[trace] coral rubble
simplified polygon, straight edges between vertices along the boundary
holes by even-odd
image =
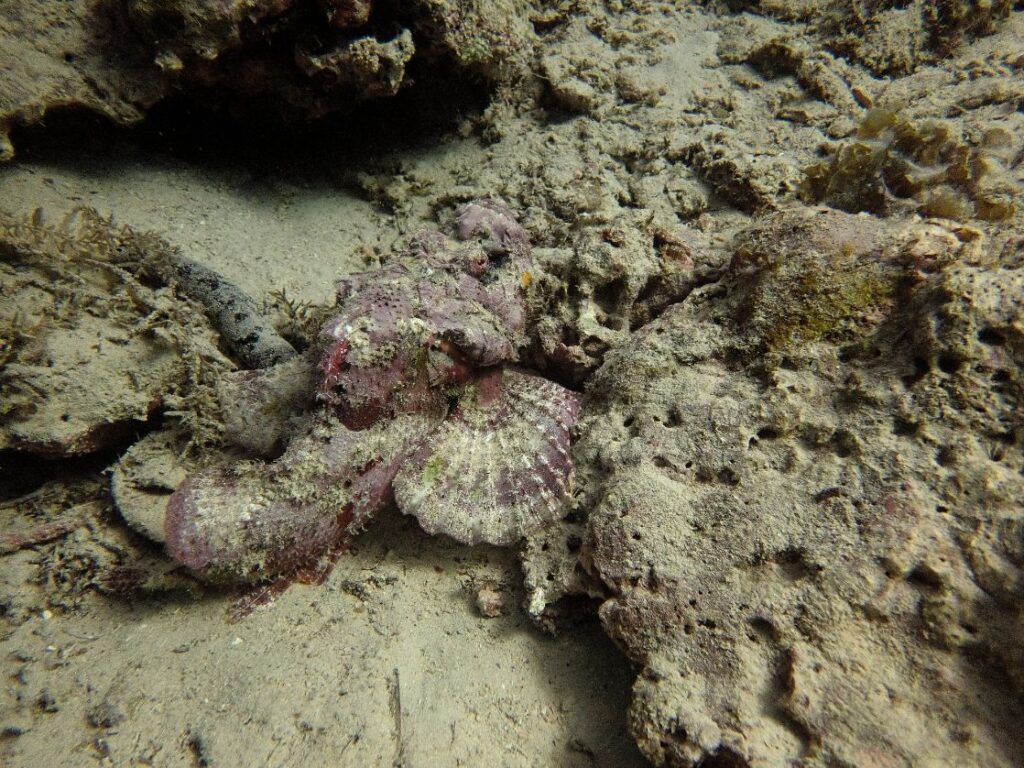
[[[932,121],[917,123],[902,118],[892,110],[878,108],[868,112],[861,123],[855,138],[840,145],[828,162],[817,163],[807,168],[804,190],[809,198],[850,212],[867,211],[878,214],[890,214],[904,207],[927,215],[962,220],[974,218],[990,221],[1008,220],[1019,211],[1024,190],[1010,171],[1020,144],[1006,128],[996,126],[985,129],[976,141],[968,141],[948,122]]]

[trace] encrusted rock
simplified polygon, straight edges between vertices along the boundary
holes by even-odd
[[[108,44],[117,36],[103,2],[83,2],[67,3],[62,0],[10,0],[4,4],[0,27],[0,162],[12,159],[15,149],[8,133],[18,125],[36,123],[53,111],[71,107],[87,108],[120,124],[133,124],[143,119],[146,110],[166,94],[166,88],[157,70],[140,66],[128,55]]]
[[[736,766],[789,763],[866,765],[883,756],[904,765],[937,762],[1011,765],[1024,751],[1017,727],[1022,674],[1015,636],[1024,563],[1017,533],[1021,529],[1024,332],[1024,279],[1018,266],[992,267],[999,247],[985,243],[978,232],[942,222],[893,224],[824,210],[774,215],[742,238],[726,281],[699,289],[635,335],[632,343],[612,350],[590,385],[576,458],[588,523],[579,559],[610,593],[600,612],[606,628],[640,669],[629,717],[642,751],[658,765],[685,766],[714,759]],[[830,290],[798,287],[803,275]],[[774,313],[771,296],[792,314]],[[853,288],[881,281],[886,290]]]
[[[860,124],[855,138],[836,147],[830,160],[807,167],[803,190],[810,199],[852,212],[867,211],[878,214],[890,214],[902,209],[958,220],[974,218],[991,221],[1003,221],[1012,218],[1024,202],[1024,187],[1008,170],[1023,147],[1019,139],[1001,125],[989,126],[978,139],[968,140],[952,123],[933,121],[917,123],[903,118],[894,110],[878,108],[868,112]]]
[[[10,132],[19,126],[38,123],[49,113],[67,108],[91,110],[123,126],[140,122],[152,107],[176,92],[213,108],[266,119],[305,120],[350,110],[364,101],[393,97],[415,81],[429,81],[433,69],[450,78],[453,72],[499,82],[523,68],[533,35],[520,0],[502,0],[482,4],[468,0],[385,3],[372,0],[322,0],[306,3],[295,0],[99,0],[69,4],[58,0],[13,0],[6,4],[0,24],[0,163],[15,156]]]
[[[488,3],[485,7],[468,1],[436,3],[425,0],[393,4],[362,0],[327,0],[310,5],[292,0],[157,2],[150,0],[115,0],[129,35],[173,86],[212,103],[245,112],[268,107],[283,118],[310,118],[345,110],[362,101],[393,96],[412,82],[412,66],[453,65],[478,75],[492,76],[512,61],[525,45],[528,31],[515,2]]]
[[[481,616],[485,618],[495,618],[504,615],[508,612],[508,601],[506,595],[497,584],[490,582],[479,587],[476,592],[475,601],[477,609]]]
[[[167,503],[171,494],[186,479],[187,471],[179,455],[184,438],[177,430],[161,430],[150,433],[130,447],[113,468],[111,479],[111,494],[114,502],[122,516],[131,527],[154,541],[163,543],[165,538],[164,527]]]

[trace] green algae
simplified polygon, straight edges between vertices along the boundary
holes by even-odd
[[[873,325],[892,303],[899,284],[899,273],[876,262],[859,259],[849,253],[841,253],[824,263],[808,258],[779,261],[758,275],[747,298],[744,309],[748,315],[747,326],[768,350],[782,350],[798,344],[825,339],[833,340],[857,334],[858,329]]]
[[[425,485],[429,486],[435,484],[442,476],[446,467],[447,463],[444,457],[439,455],[434,455],[425,465],[422,474],[422,480]]]

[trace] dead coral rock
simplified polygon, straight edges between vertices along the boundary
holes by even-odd
[[[506,594],[497,583],[490,582],[480,586],[476,592],[475,601],[476,607],[481,616],[485,618],[496,618],[506,614],[509,609],[508,598]]]
[[[880,756],[908,765],[930,761],[1013,766],[1024,754],[1019,734],[1021,669],[1015,625],[1021,613],[1023,453],[1024,277],[1018,267],[993,268],[998,248],[979,243],[978,233],[942,224],[893,224],[838,213],[800,212],[771,217],[743,238],[726,281],[699,289],[610,353],[589,386],[576,461],[590,514],[580,560],[611,592],[600,613],[607,630],[640,668],[630,714],[631,728],[645,754],[658,765],[684,766],[715,759],[737,764],[867,765]],[[764,355],[772,325],[745,324],[743,307],[753,293],[785,292],[803,268],[831,286],[863,282],[845,253],[899,275],[900,301],[838,288],[838,309],[826,311],[831,296],[812,292],[795,299],[800,324],[814,317],[815,333],[791,334],[784,355]],[[783,270],[797,237],[806,242]]]
[[[574,513],[558,524],[535,531],[526,537],[520,556],[527,596],[525,607],[534,623],[548,633],[554,635],[577,621],[584,615],[589,619],[593,616],[594,609],[605,596],[601,585],[581,565],[579,555],[585,531],[584,525]]]
[[[226,107],[242,114],[304,120],[350,109],[362,101],[393,96],[413,82],[412,67],[419,81],[434,67],[495,81],[505,80],[524,66],[533,33],[520,0],[505,0],[483,4],[467,0],[440,3],[422,0],[393,4],[359,0],[319,0],[313,4],[291,0],[219,1],[209,0],[92,0],[70,4],[57,0],[13,0],[5,5],[0,33],[0,162],[11,159],[15,150],[9,136],[12,127],[39,122],[47,113],[60,108],[89,108],[123,126],[139,122],[153,105],[176,91],[215,107]]]
[[[673,303],[681,300],[696,286],[713,278],[723,266],[722,254],[709,247],[707,239],[697,230],[670,223],[645,211],[619,216],[604,226],[588,230],[578,237],[571,250],[555,249],[537,254],[542,270],[530,292],[534,356],[548,362],[577,384],[598,367],[608,350],[628,340],[632,331],[649,321]]]
[[[602,102],[608,100],[607,87],[611,83],[605,83],[604,92],[588,82],[585,74],[563,55],[553,55],[545,58],[540,65],[551,94],[559,106],[572,113],[596,113]]]
[[[750,213],[777,208],[798,188],[801,176],[798,168],[782,156],[769,156],[758,152],[738,138],[733,130],[716,127],[705,131],[706,136],[673,151],[707,184],[726,201],[740,210]]]
[[[851,83],[858,79],[855,70],[845,62],[829,53],[815,49],[805,43],[782,38],[774,38],[766,43],[754,47],[739,58],[758,68],[766,77],[773,78],[786,74],[792,75],[810,95],[846,113],[857,113],[859,104]]]
[[[924,65],[949,55],[962,44],[999,31],[1010,14],[1014,4],[1008,0],[877,0],[867,3],[856,0],[761,0],[742,4],[743,8],[773,20],[805,22],[820,41],[816,48],[829,50],[866,67],[877,75],[905,75]],[[758,30],[768,26],[759,20],[744,24]]]
[[[496,78],[527,46],[529,31],[517,2],[490,3],[485,6],[466,1],[439,3],[422,0],[399,4],[376,3],[371,0],[326,0],[313,6],[293,0],[259,0],[255,2],[153,2],[149,0],[118,0],[121,14],[143,50],[176,88],[243,112],[268,106],[285,118],[311,118],[347,109],[364,100],[393,96],[412,82],[410,68],[415,61],[430,66],[442,61],[477,75]]]
[[[78,455],[93,452],[127,436],[159,408],[180,406],[179,397],[189,392],[189,381],[203,379],[189,361],[205,361],[208,370],[228,364],[216,347],[216,339],[201,311],[191,305],[187,309],[167,290],[146,285],[137,276],[170,247],[158,239],[116,226],[93,211],[81,210],[57,227],[44,225],[40,212],[27,222],[6,215],[0,218],[0,276],[4,295],[16,298],[3,302],[0,317],[3,345],[0,349],[0,380],[6,393],[0,413],[0,447],[51,455]]]
[[[187,469],[180,455],[187,442],[178,430],[160,430],[149,434],[133,445],[113,468],[111,479],[111,494],[116,507],[124,519],[132,528],[156,542],[164,542],[164,523],[168,499],[175,489],[185,480]]]
[[[15,152],[8,135],[13,126],[37,122],[57,108],[88,108],[122,125],[129,125],[141,120],[147,109],[165,94],[166,89],[158,72],[139,65],[137,61],[110,46],[109,42],[115,34],[103,0],[69,3],[58,0],[11,0],[5,2],[0,22],[0,162],[10,159]]]
[[[150,2],[146,0],[123,0],[120,7],[123,20],[138,42],[138,47],[151,57],[156,67],[177,87],[244,112],[250,99],[273,107],[282,116],[317,117],[350,105],[364,98],[394,95],[406,79],[405,70],[415,50],[409,30],[401,28],[391,39],[379,40],[336,24],[346,16],[335,11],[306,14],[300,4],[291,0],[263,0],[253,3],[231,2]],[[354,8],[349,16],[358,30],[361,14]]]

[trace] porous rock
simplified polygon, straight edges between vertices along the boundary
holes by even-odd
[[[948,55],[964,42],[995,32],[1009,15],[1013,4],[1007,0],[978,1],[974,0],[884,0],[866,5],[849,0],[837,3],[820,4],[816,20],[830,48],[866,66],[878,74],[906,74],[918,66]]]
[[[1024,278],[1018,262],[994,268],[1001,247],[968,228],[940,222],[892,223],[824,210],[773,215],[742,237],[725,281],[698,289],[609,355],[589,386],[576,458],[589,517],[580,560],[611,594],[599,611],[605,627],[639,668],[630,713],[630,726],[643,752],[657,765],[848,765],[941,763],[1015,765],[1024,753],[1018,730],[1022,674],[1017,639],[1024,554],[1019,546],[1024,495],[1021,368],[1024,363]],[[803,274],[834,290],[792,290]],[[774,313],[788,306],[795,319]]]
[[[388,3],[359,0],[216,2],[209,0],[92,0],[68,4],[59,0],[11,0],[0,19],[0,162],[13,158],[15,151],[10,132],[20,126],[39,123],[48,113],[64,109],[87,109],[124,126],[140,122],[154,105],[174,94],[245,116],[291,121],[307,120],[349,110],[362,102],[394,96],[417,80],[429,79],[433,70],[500,82],[522,67],[533,35],[520,0],[479,3],[468,0]]]
[[[68,3],[57,0],[11,0],[5,3],[0,19],[0,163],[15,155],[9,132],[18,125],[36,123],[50,112],[64,108],[82,108],[91,110],[119,124],[132,124],[141,120],[149,107],[167,92],[157,69],[142,66],[130,56],[108,44],[115,37],[113,21],[107,11],[106,0]]]
[[[421,68],[441,65],[492,78],[510,64],[525,46],[528,31],[517,3],[511,0],[483,5],[463,1],[438,3],[421,0],[394,4],[364,0],[328,0],[308,4],[293,0],[261,0],[250,2],[115,0],[119,13],[139,52],[151,60],[173,87],[220,106],[247,113],[266,107],[284,119],[309,119],[350,108],[361,101],[393,96],[411,84],[414,64]]]
[[[837,146],[828,162],[815,163],[806,169],[803,191],[809,199],[852,212],[865,211],[888,216],[902,210],[960,220],[1006,221],[1019,211],[1024,199],[1024,187],[1009,170],[1022,148],[1019,138],[1001,122],[976,127],[976,138],[970,139],[950,122],[934,121],[911,122],[892,109],[877,108],[869,111],[861,122],[855,137]]]
[[[557,370],[572,383],[581,384],[600,364],[607,350],[628,341],[632,332],[687,295],[694,287],[718,275],[724,260],[700,231],[645,212],[619,215],[607,224],[581,234],[569,249],[551,249],[537,254],[539,269],[529,297],[530,315],[537,320],[530,327],[531,344],[530,356]]]
[[[111,496],[122,517],[133,529],[154,541],[162,543],[165,537],[164,528],[166,508],[170,495],[185,480],[187,472],[180,455],[182,446],[187,442],[178,430],[159,430],[148,434],[129,448],[113,468],[111,476]]]

